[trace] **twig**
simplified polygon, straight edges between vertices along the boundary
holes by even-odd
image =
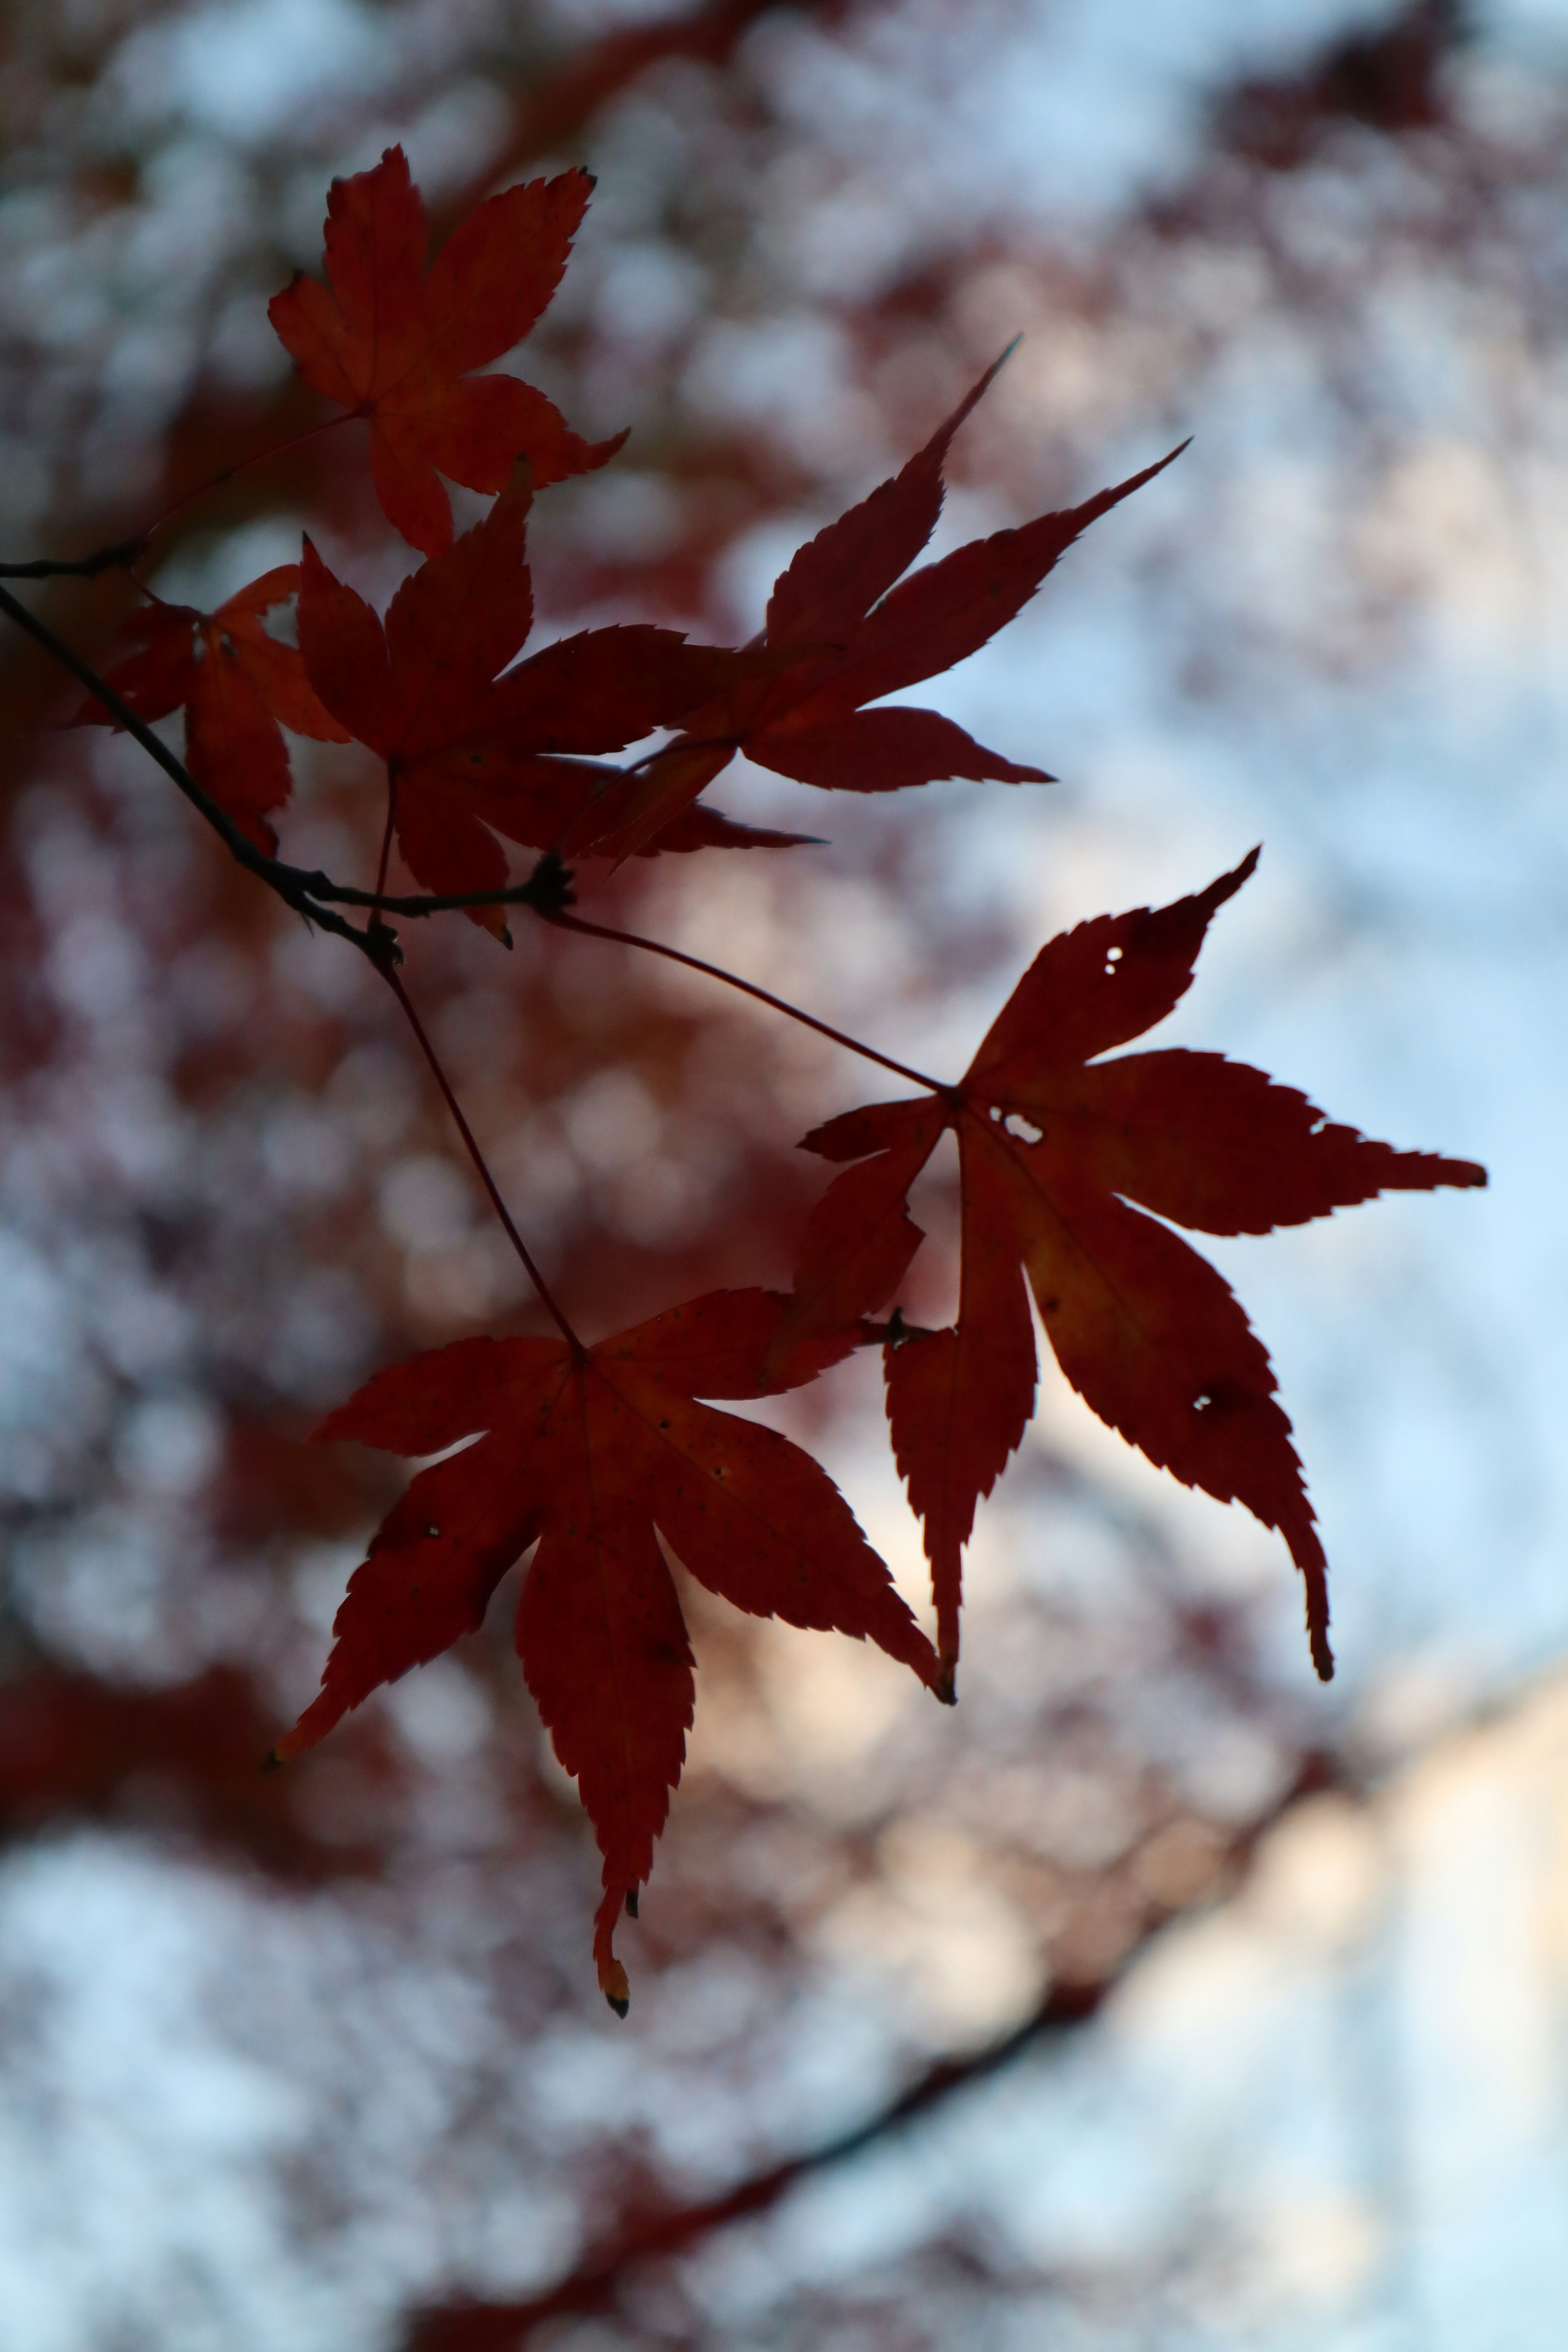
[[[573,874],[554,850],[542,852],[527,881],[499,889],[451,894],[390,895],[380,889],[369,891],[335,884],[320,871],[304,877],[312,896],[334,903],[364,908],[413,919],[444,912],[511,906],[529,907],[544,917],[574,905]]]
[[[92,578],[112,569],[130,569],[143,552],[150,532],[144,532],[133,538],[101,548],[82,558],[67,560],[41,559],[16,564],[0,563],[0,578],[39,579],[57,577]]]

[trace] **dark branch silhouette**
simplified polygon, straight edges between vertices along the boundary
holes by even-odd
[[[851,2160],[969,2088],[975,2087],[1046,2044],[1083,2026],[1098,2015],[1133,1962],[1168,1925],[1193,1906],[1151,1907],[1137,1937],[1112,1968],[1094,1979],[1052,1983],[1037,2007],[1009,2032],[970,2055],[935,2060],[896,2097],[854,2128],[748,2177],[717,2197],[653,2209],[631,2202],[572,2271],[537,2296],[508,2304],[466,2299],[414,2314],[404,2340],[406,2352],[521,2352],[534,2331],[551,2320],[613,2306],[623,2285],[642,2265],[690,2251],[729,2225],[770,2210],[800,2181]],[[1298,1804],[1327,1790],[1358,1788],[1341,1760],[1325,1750],[1306,1753],[1288,1790],[1234,1840],[1226,1853],[1226,1883],[1231,1889],[1249,1867],[1262,1839]]]

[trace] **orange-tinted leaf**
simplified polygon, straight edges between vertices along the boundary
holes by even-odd
[[[228,644],[220,639],[208,643],[196,670],[186,709],[186,761],[193,776],[209,789],[252,842],[270,855],[278,838],[267,817],[288,800],[291,781],[288,756],[278,724],[262,693]]]
[[[264,625],[264,613],[298,593],[300,567],[291,564],[275,568],[234,593],[205,621],[202,631],[208,644],[226,645],[252,682],[276,719],[294,732],[316,740],[345,743],[350,734],[323,707],[311,688],[299,650],[268,635]]]
[[[105,680],[142,719],[151,721],[165,717],[185,703],[194,682],[196,666],[194,634],[204,616],[191,608],[159,604],[130,616],[125,631],[134,649],[120,656],[102,672]],[[89,695],[72,718],[72,726],[104,725],[121,732],[121,723],[96,695]]]
[[[374,169],[331,184],[325,228],[326,286],[302,275],[271,301],[268,317],[308,383],[370,424],[373,478],[384,512],[402,535],[428,556],[443,551],[453,538],[450,505],[439,474],[486,493],[502,489],[519,456],[526,455],[539,486],[603,465],[625,436],[591,446],[572,432],[542,393],[510,376],[471,374],[503,354],[528,332],[558,284],[593,184],[580,171],[512,188],[475,208],[425,275],[428,234],[423,205],[401,148],[393,147]]]
[[[826,1473],[782,1435],[699,1403],[698,1397],[751,1398],[811,1376],[854,1343],[837,1334],[799,1349],[784,1380],[764,1369],[786,1302],[776,1294],[757,1290],[712,1293],[581,1353],[557,1339],[464,1340],[379,1373],[317,1432],[415,1454],[477,1437],[474,1444],[418,1473],[382,1525],[339,1612],[321,1695],[277,1748],[280,1759],[301,1753],[367,1695],[476,1627],[502,1573],[537,1542],[520,1597],[516,1638],[524,1673],[564,1768],[576,1777],[605,1860],[595,1948],[602,1990],[624,2013],[627,1982],[611,1939],[626,1895],[647,1877],[693,1713],[692,1663],[679,1600],[655,1532],[700,1583],[752,1613],[870,1639],[935,1688],[942,1679],[935,1656]]]
[[[975,1512],[1020,1437],[1032,1407],[1036,1358],[1021,1276],[1026,1275],[1058,1363],[1088,1404],[1160,1467],[1221,1501],[1239,1501],[1283,1537],[1304,1580],[1311,1651],[1320,1675],[1331,1675],[1325,1560],[1268,1358],[1222,1277],[1156,1217],[1221,1234],[1266,1233],[1390,1191],[1483,1185],[1486,1172],[1473,1163],[1393,1149],[1329,1122],[1304,1097],[1220,1055],[1170,1050],[1092,1061],[1165,1017],[1188,987],[1209,919],[1254,870],[1257,852],[1205,890],[1165,908],[1087,922],[1045,947],[993,1025],[959,1087],[923,1102],[874,1105],[831,1121],[805,1139],[825,1158],[855,1161],[826,1192],[809,1227],[787,1328],[821,1333],[868,1310],[867,1291],[897,1259],[875,1239],[895,1231],[903,1192],[948,1124],[958,1134],[963,1196],[961,1303],[955,1329],[908,1339],[887,1350],[888,1404],[897,1459],[926,1531],[944,1664],[956,1657],[960,1556]]]
[[[237,592],[210,615],[182,606],[157,605],[136,616],[129,632],[140,644],[104,672],[106,680],[142,719],[155,719],[186,705],[186,763],[193,776],[258,846],[270,853],[277,836],[266,818],[289,798],[291,770],[279,723],[318,740],[346,741],[349,734],[322,706],[309,683],[300,652],[267,635],[264,614],[296,593],[300,567],[278,567]],[[98,698],[90,696],[72,723],[120,725]]]

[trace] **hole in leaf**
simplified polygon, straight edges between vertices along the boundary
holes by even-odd
[[[1106,976],[1115,976],[1123,956],[1123,950],[1119,946],[1113,946],[1107,950],[1104,968]]]
[[[1007,1115],[1003,1122],[1005,1131],[1016,1139],[1032,1144],[1037,1143],[1043,1139],[1044,1129],[1019,1113],[1015,1112]]]

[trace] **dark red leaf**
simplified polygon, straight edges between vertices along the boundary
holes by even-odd
[[[611,1940],[626,1895],[647,1877],[693,1713],[692,1661],[677,1595],[657,1537],[702,1584],[748,1612],[872,1640],[935,1688],[942,1679],[933,1653],[826,1474],[782,1435],[697,1402],[698,1397],[752,1398],[811,1377],[853,1344],[837,1333],[797,1348],[784,1377],[767,1365],[786,1303],[777,1293],[714,1292],[583,1352],[555,1339],[467,1340],[379,1373],[317,1433],[417,1455],[475,1435],[477,1442],[418,1474],[381,1527],[339,1612],[321,1695],[277,1748],[280,1759],[300,1753],[367,1695],[477,1627],[501,1574],[535,1544],[520,1598],[516,1637],[524,1672],[563,1767],[576,1777],[605,1859],[595,1954],[605,1997],[624,2013],[628,1988]]]
[[[902,1196],[946,1125],[958,1134],[963,1193],[961,1303],[956,1329],[909,1339],[887,1350],[888,1402],[897,1458],[926,1530],[944,1664],[956,1658],[960,1558],[975,1510],[1021,1436],[1032,1407],[1036,1355],[1021,1275],[1026,1276],[1058,1363],[1088,1404],[1156,1465],[1222,1501],[1238,1500],[1284,1537],[1305,1582],[1312,1655],[1321,1675],[1331,1675],[1325,1560],[1268,1356],[1226,1283],[1187,1244],[1140,1210],[1217,1234],[1262,1233],[1388,1192],[1484,1184],[1478,1165],[1378,1144],[1328,1121],[1300,1095],[1217,1055],[1173,1050],[1090,1061],[1165,1017],[1188,987],[1209,919],[1255,869],[1257,852],[1205,890],[1164,908],[1087,922],[1045,947],[994,1023],[960,1086],[942,1096],[848,1112],[805,1139],[825,1158],[861,1161],[836,1179],[811,1221],[786,1329],[825,1333],[882,1303],[900,1278]]]
[[[900,581],[934,528],[942,503],[941,467],[953,434],[997,372],[994,366],[906,468],[802,549],[775,583],[768,612],[765,650],[795,656],[784,667],[747,678],[732,674],[723,691],[683,719],[687,733],[606,815],[605,828],[580,842],[619,857],[634,854],[712,780],[737,751],[777,772],[824,788],[879,793],[953,777],[1016,782],[1053,781],[1045,770],[1007,761],[935,713],[906,709],[866,711],[861,707],[946,669],[976,650],[1017,613],[1083,529],[1168,467],[1179,450],[1077,507],[980,540]]]

